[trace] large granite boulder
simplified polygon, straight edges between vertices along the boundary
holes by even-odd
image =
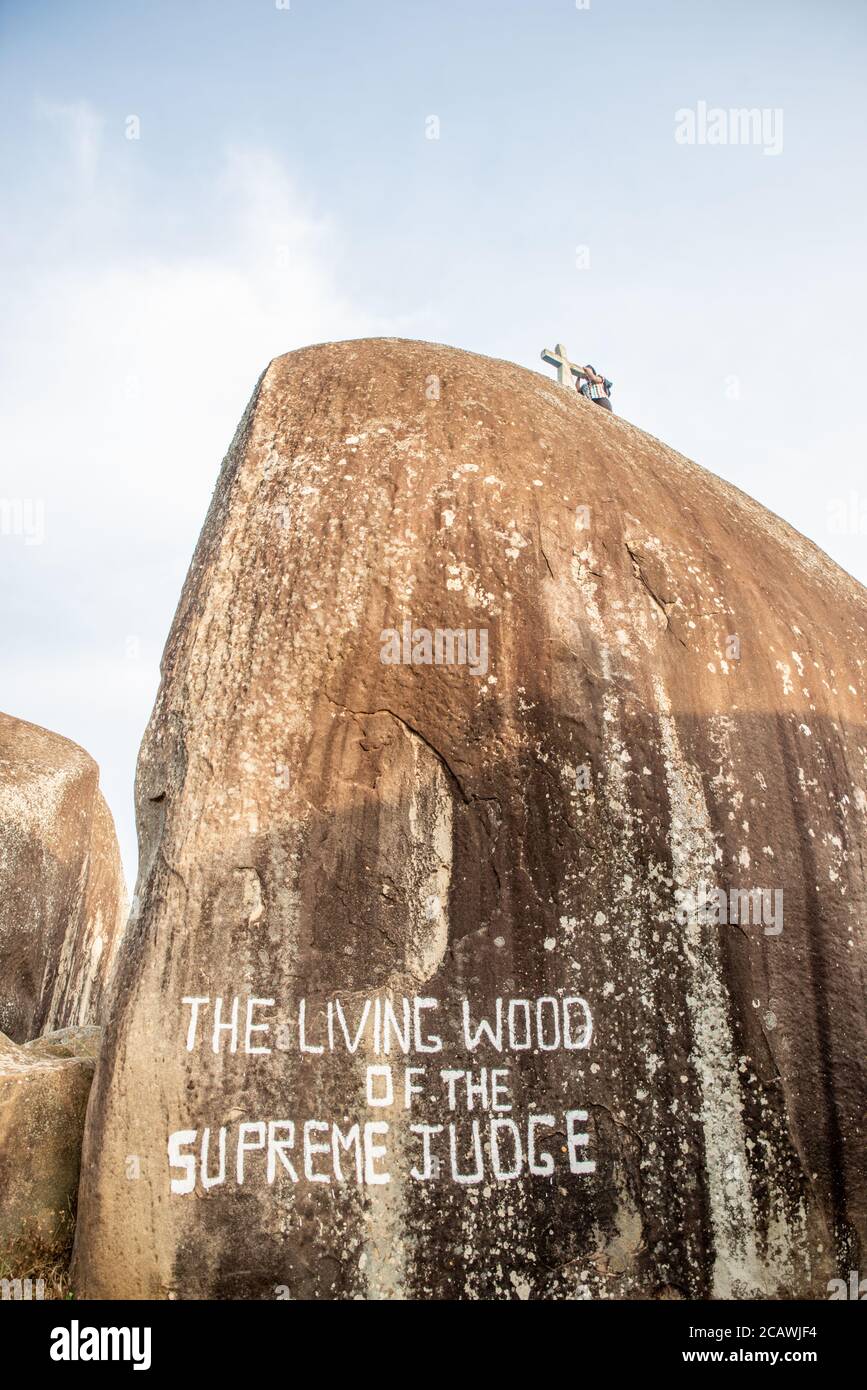
[[[122,869],[113,820],[98,785],[98,767],[85,751],[64,737],[0,713],[0,1032],[21,1043],[47,1030],[101,1021],[104,998],[126,917],[126,897]]]
[[[382,340],[319,346],[275,360],[260,380],[224,465],[164,656],[162,684],[140,755],[136,798],[143,851],[137,913],[120,953],[118,1000],[98,1067],[85,1138],[75,1283],[83,1297],[826,1297],[828,1278],[863,1267],[867,1186],[864,1146],[867,594],[814,546],[746,496],[642,432],[531,372],[443,347]]]

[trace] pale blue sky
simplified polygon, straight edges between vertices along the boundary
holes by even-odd
[[[287,11],[266,0],[24,4],[0,0],[0,185],[3,189],[0,498],[44,513],[44,542],[31,545],[12,520],[0,535],[4,645],[0,707],[77,739],[99,760],[131,879],[135,866],[131,779],[167,630],[221,458],[259,372],[271,356],[314,340],[388,333],[443,341],[538,368],[540,348],[559,339],[613,377],[618,411],[761,499],[867,581],[865,273],[865,73],[867,10],[861,2],[594,0],[582,11],[570,0],[293,0]],[[682,145],[675,140],[675,112],[698,104],[782,111],[782,150],[766,155],[761,145]],[[126,139],[127,117],[139,117],[140,140]],[[426,139],[429,116],[440,120],[440,139]]]

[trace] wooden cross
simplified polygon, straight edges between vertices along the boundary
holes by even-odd
[[[568,357],[564,344],[557,344],[555,350],[547,349],[543,350],[541,354],[542,360],[557,368],[557,377],[559,384],[571,389],[574,384],[572,378],[585,375],[584,368],[574,365]]]

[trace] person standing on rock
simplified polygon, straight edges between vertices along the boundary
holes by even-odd
[[[576,388],[578,392],[598,405],[609,411],[613,411],[610,399],[610,393],[613,387],[613,382],[601,375],[597,374],[595,368],[588,363],[582,371],[581,376],[576,379]]]

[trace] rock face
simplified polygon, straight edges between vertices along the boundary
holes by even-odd
[[[825,1297],[828,1278],[863,1266],[867,1170],[864,1151],[867,594],[812,545],[746,496],[632,426],[529,371],[438,346],[377,340],[316,347],[275,360],[261,378],[226,460],[166,648],[161,687],[139,761],[140,909],[121,950],[119,1005],[108,1029],[88,1115],[74,1280],[82,1297]]]
[[[14,1277],[36,1260],[49,1262],[67,1254],[72,1234],[86,1106],[95,1068],[95,1056],[73,1051],[75,1039],[55,1040],[60,1050],[52,1054],[41,1047],[19,1047],[0,1033],[0,1265],[4,1276]],[[86,1047],[92,1051],[93,1039],[89,1036]]]
[[[20,1043],[47,1030],[69,1025],[91,1024],[100,1019],[104,994],[124,925],[126,902],[122,868],[112,817],[99,789],[97,765],[83,750],[66,739],[29,723],[0,714],[0,1030]]]

